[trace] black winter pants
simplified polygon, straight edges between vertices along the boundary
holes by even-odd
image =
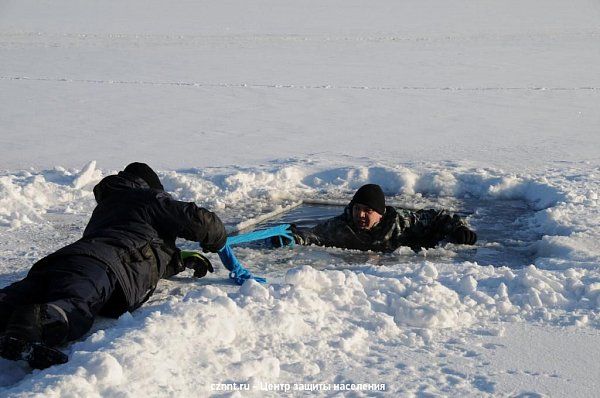
[[[54,309],[53,313],[55,317],[61,317],[60,321],[64,321],[65,315],[68,322],[68,327],[64,329],[66,334],[62,340],[74,340],[85,334],[91,327],[95,317],[109,300],[118,286],[116,278],[110,269],[103,263],[93,258],[85,256],[66,256],[53,259],[42,267],[32,269],[25,279],[14,283],[0,290],[0,332],[5,331],[7,321],[16,308],[33,304],[43,304]]]

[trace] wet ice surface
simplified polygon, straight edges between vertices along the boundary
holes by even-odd
[[[535,242],[541,238],[527,226],[527,221],[535,212],[522,200],[501,200],[453,199],[451,203],[446,201],[442,203],[467,219],[478,235],[478,241],[475,247],[442,243],[440,247],[416,253],[407,248],[401,248],[393,253],[364,252],[334,248],[296,246],[290,249],[272,249],[264,241],[240,245],[236,251],[242,259],[256,258],[259,269],[268,265],[284,270],[292,267],[297,260],[319,268],[351,268],[362,265],[391,265],[410,262],[418,264],[425,259],[443,263],[470,261],[480,265],[507,266],[511,268],[518,268],[531,264],[535,258]],[[24,277],[28,269],[36,260],[68,243],[79,239],[90,215],[48,213],[44,217],[46,224],[26,225],[10,234],[0,234],[0,243],[5,249],[4,264],[17,271],[4,273],[0,286],[4,286]],[[342,213],[344,206],[318,205],[302,205],[285,213],[253,226],[242,232],[271,227],[285,223],[293,223],[302,228],[308,228]],[[177,243],[187,250],[197,250],[197,244],[181,240]],[[427,203],[440,209],[438,198],[431,198]],[[259,256],[268,256],[268,261],[260,261]]]
[[[468,218],[471,224],[477,232],[479,241],[476,246],[476,252],[473,257],[476,262],[481,265],[507,266],[511,268],[519,268],[533,263],[535,256],[535,242],[540,239],[541,235],[531,230],[528,226],[528,219],[534,215],[534,211],[525,202],[517,200],[504,200],[502,201],[471,201],[475,212]]]
[[[535,242],[541,238],[527,226],[528,219],[534,215],[534,210],[529,207],[526,202],[519,200],[484,200],[466,199],[456,201],[453,205],[454,212],[466,218],[471,226],[479,234],[476,246],[453,245],[443,242],[438,246],[449,250],[435,248],[415,254],[406,248],[400,249],[393,253],[389,254],[371,252],[365,253],[359,251],[330,248],[296,247],[292,249],[303,254],[303,261],[308,261],[318,266],[319,263],[333,264],[338,267],[355,264],[392,265],[399,262],[421,262],[424,256],[439,262],[459,262],[468,261],[483,265],[504,266],[512,268],[519,268],[533,263],[535,256]],[[247,230],[267,228],[286,223],[292,223],[302,228],[309,228],[343,212],[343,206],[319,205],[310,205],[304,204],[285,213],[251,227]],[[266,250],[270,247],[264,242],[254,242],[240,246],[249,248]],[[285,261],[294,261],[291,257]]]

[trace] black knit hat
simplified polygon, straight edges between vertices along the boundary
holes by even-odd
[[[135,162],[126,166],[124,170],[125,172],[140,178],[144,180],[151,188],[155,189],[164,190],[164,188],[154,170],[144,163]]]
[[[382,215],[385,213],[385,197],[383,192],[380,186],[376,184],[366,184],[359,188],[352,199],[352,204],[356,203],[370,207],[378,213]]]

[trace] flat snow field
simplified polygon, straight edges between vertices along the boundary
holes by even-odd
[[[307,223],[342,210],[337,207],[295,206],[299,201],[347,202],[358,187],[370,181],[382,185],[390,203],[411,208],[447,208],[465,216],[480,238],[475,248],[448,244],[416,254],[406,248],[383,254],[314,247],[271,249],[263,245],[237,247],[236,254],[251,271],[268,279],[264,286],[250,280],[240,287],[231,283],[217,257],[211,257],[218,271],[198,281],[188,271],[160,283],[152,299],[141,308],[116,320],[100,318],[86,337],[62,348],[70,357],[69,363],[39,371],[0,358],[0,396],[105,397],[387,396],[426,397],[449,396],[596,397],[600,378],[600,182],[600,3],[594,0],[364,1],[355,0],[93,1],[0,0],[0,288],[22,278],[35,260],[80,237],[94,204],[93,184],[132,161],[144,161],[156,168],[167,190],[180,200],[193,201],[217,212],[230,230],[293,221]],[[181,241],[181,248],[196,248],[193,243]]]

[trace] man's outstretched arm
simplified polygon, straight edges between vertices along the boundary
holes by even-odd
[[[412,247],[433,247],[441,240],[446,239],[452,243],[473,245],[477,240],[477,236],[475,232],[469,229],[465,221],[458,215],[449,213],[444,210],[426,209],[402,215],[408,226],[403,234],[408,245]]]
[[[315,226],[310,228],[297,228],[294,224],[290,225],[290,231],[294,239],[294,244],[305,245],[312,245],[334,247],[345,247],[347,241],[352,233],[349,229],[348,225],[344,222],[342,216],[337,216]],[[278,236],[272,239],[273,245],[277,247],[282,246]],[[283,242],[283,246],[289,244],[288,242]]]
[[[297,228],[295,224],[290,224],[286,231],[288,236],[292,237],[294,244],[303,245],[309,245],[313,244],[320,245],[321,239],[320,241],[319,236],[311,232],[311,229],[301,228]],[[271,242],[274,247],[278,247],[287,246],[291,245],[292,243],[287,236],[276,236],[271,238]]]
[[[178,237],[192,241],[199,242],[201,247],[207,251],[216,252],[225,246],[227,237],[224,225],[218,216],[214,213],[191,202],[185,202],[174,200],[167,193],[158,198],[161,203],[161,227],[165,228]]]

